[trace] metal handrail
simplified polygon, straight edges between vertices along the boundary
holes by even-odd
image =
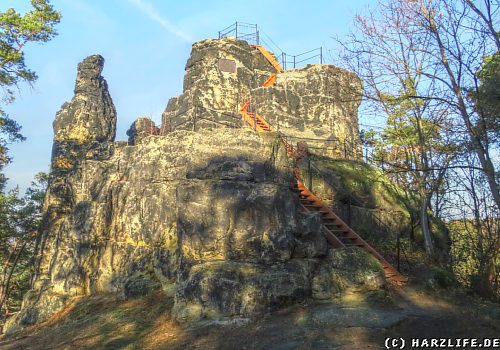
[[[310,62],[314,59],[319,58],[320,64],[323,64],[323,51],[321,47],[294,55],[288,54],[281,50],[276,44],[270,45],[260,37],[260,29],[258,25],[244,22],[238,22],[238,21],[223,29],[218,32],[219,39],[234,34],[234,38],[245,40],[245,41],[254,43],[257,45],[264,44],[269,47],[273,46],[277,48],[279,52],[277,56],[281,66],[285,69],[288,63],[291,68],[298,68],[298,65],[305,62]],[[318,52],[317,54],[303,59],[297,60],[297,58],[314,52]],[[271,42],[275,43],[270,37],[266,35]],[[287,56],[291,58],[291,60],[287,60]]]
[[[367,212],[373,220],[377,222],[377,225],[390,234],[396,236],[397,240],[394,247],[397,253],[397,270],[400,271],[401,263],[401,257],[401,252],[409,270],[412,270],[412,267],[404,248],[400,243],[401,231],[399,230],[395,230],[382,221],[378,216],[373,214],[369,209]],[[317,173],[320,177],[325,178],[325,172],[320,169],[309,156],[307,160],[307,182],[309,190],[313,192],[313,181],[312,170]],[[349,208],[352,204],[351,203],[353,202],[351,194],[348,194],[349,202]],[[303,183],[307,183],[301,171],[301,179],[300,179]],[[402,214],[402,211],[390,211],[391,213],[395,213]],[[350,221],[350,215],[349,213],[349,217],[348,221]],[[348,212],[350,213],[350,207]],[[350,225],[351,223],[347,223]]]
[[[233,118],[234,119],[241,120],[241,118],[233,113],[229,113],[224,111],[214,109],[201,105],[195,105],[195,107],[201,109],[210,111],[215,112],[218,114]]]
[[[237,21],[236,23],[234,23],[225,28],[218,32],[220,33],[226,30],[231,28],[236,25]]]
[[[234,124],[230,124],[226,123],[213,119],[202,116],[197,116],[196,119],[199,120],[203,120],[207,121],[223,126],[230,127],[234,127]]]
[[[309,51],[305,52],[295,55],[295,57],[303,56],[304,55],[309,53],[314,52],[321,49],[321,46],[320,48],[316,48]]]
[[[299,61],[296,61],[296,64],[302,63],[310,60],[317,57],[320,57],[320,55],[313,55],[315,56],[311,56]]]
[[[182,115],[190,114],[190,118],[187,119],[177,124],[171,123],[168,129],[170,132],[181,126],[191,123],[195,124],[197,120],[203,120],[210,121],[222,125],[237,128],[236,122],[241,122],[241,118],[233,113],[229,113],[225,111],[216,110],[199,104],[196,104],[190,107],[180,110],[169,116],[168,114],[173,112],[167,112],[167,118],[172,119]],[[198,111],[207,111],[214,112],[218,115],[233,119],[234,120],[233,124],[230,124],[222,122],[202,116],[198,115]],[[165,129],[162,124],[160,127],[160,134],[163,135],[165,134]],[[195,128],[194,124],[192,128]]]
[[[246,41],[253,40],[257,46],[260,43],[259,38],[259,32],[257,24],[252,24],[244,22],[236,22],[218,32],[219,39],[228,36],[233,33],[235,38],[240,39],[251,39]],[[248,32],[251,27],[252,31]]]
[[[297,66],[301,63],[311,61],[312,59],[319,58],[320,65],[321,64],[323,64],[323,52],[322,47],[321,47],[301,53],[300,54],[292,55],[282,52],[282,60],[284,68],[285,70],[288,64],[292,65],[292,68],[297,68]],[[297,60],[297,58],[314,52],[318,52],[317,54],[303,59]],[[292,59],[288,59],[288,57],[291,57]]]

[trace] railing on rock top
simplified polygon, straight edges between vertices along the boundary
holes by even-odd
[[[179,128],[186,130],[197,131],[208,126],[213,129],[224,128],[238,128],[247,127],[238,113],[232,113],[222,110],[218,110],[199,105],[195,105],[175,112],[168,112],[160,128],[156,126],[152,122],[150,135],[163,136]],[[335,159],[362,159],[371,164],[372,160],[367,152],[362,152],[360,142],[347,139],[330,138],[326,139],[320,138],[301,137],[284,134],[279,122],[273,123],[267,121],[271,128],[280,134],[283,139],[289,144],[293,145],[302,144],[312,153],[330,156]],[[177,118],[180,121],[174,122]]]
[[[257,45],[262,45],[273,50],[280,64],[284,69],[297,68],[309,63],[316,63],[323,64],[324,60],[322,47],[317,48],[309,51],[294,55],[284,52],[257,24],[253,24],[242,22],[236,22],[219,31],[218,34],[219,39],[225,37],[232,37],[246,41],[250,44]]]
[[[219,39],[225,37],[234,37],[246,41],[250,44],[260,45],[260,40],[259,29],[257,24],[253,24],[242,22],[236,22],[218,32]]]
[[[318,62],[323,65],[323,51],[321,47],[315,49],[296,55],[291,55],[284,52],[281,53],[281,64],[285,70],[288,68],[296,68],[305,63]]]
[[[200,122],[209,122],[213,128],[240,128],[243,126],[243,122],[239,114],[228,112],[224,110],[218,110],[199,105],[195,105],[175,112],[167,112],[167,118],[171,122],[167,123],[164,119],[159,135],[165,135],[181,127],[185,130],[190,130],[195,131],[199,130]],[[184,117],[180,122],[174,123],[174,119],[179,117]]]

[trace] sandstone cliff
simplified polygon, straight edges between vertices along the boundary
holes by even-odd
[[[161,136],[148,119],[137,120],[129,132],[129,142],[114,142],[116,114],[105,80],[101,76],[104,60],[99,56],[90,56],[79,64],[74,99],[63,105],[54,122],[54,144],[49,186],[37,257],[37,271],[33,288],[26,296],[16,322],[21,325],[40,323],[62,308],[74,296],[113,292],[125,297],[140,296],[160,287],[175,298],[174,313],[179,320],[233,317],[251,317],[306,298],[329,299],[348,286],[378,288],[385,282],[378,263],[358,249],[329,250],[317,214],[302,214],[294,187],[293,165],[280,138],[275,132],[257,133],[243,126],[236,113],[242,101],[250,97],[272,122],[280,120],[281,128],[292,133],[325,137],[357,138],[357,95],[347,103],[341,101],[347,91],[335,90],[335,79],[350,79],[359,90],[359,81],[350,74],[329,66],[312,66],[280,74],[276,86],[268,91],[256,86],[274,69],[245,42],[230,39],[202,41],[193,45],[193,51],[187,64],[183,95],[170,100],[164,115]],[[205,120],[194,114],[197,105],[203,111]]]
[[[191,55],[186,65],[183,93],[179,96],[171,99],[163,115],[162,130],[165,133],[175,130],[196,130],[209,127],[240,127],[243,122],[238,112],[244,103],[250,99],[252,109],[264,117],[274,130],[280,130],[295,142],[305,139],[312,145],[316,144],[324,146],[319,140],[336,139],[342,144],[346,141],[360,149],[357,112],[361,99],[361,81],[355,74],[327,64],[308,65],[304,68],[290,69],[277,74],[276,84],[267,88],[261,86],[276,70],[257,49],[244,41],[227,37],[222,39],[208,39],[194,44]]]

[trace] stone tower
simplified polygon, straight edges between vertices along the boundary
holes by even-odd
[[[182,95],[170,99],[163,115],[162,130],[167,133],[176,130],[194,130],[213,127],[240,127],[243,123],[239,110],[246,101],[251,101],[252,108],[270,124],[273,130],[278,130],[297,141],[307,139],[310,144],[324,146],[323,140],[337,140],[341,143],[348,142],[360,148],[357,111],[361,100],[361,81],[355,74],[327,64],[308,65],[303,68],[285,70],[277,74],[276,84],[269,87],[262,87],[263,83],[276,71],[272,64],[253,46],[244,41],[229,37],[220,39],[209,39],[195,43],[187,63]]]

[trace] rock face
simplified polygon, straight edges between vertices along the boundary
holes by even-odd
[[[222,39],[209,39],[193,44],[191,55],[187,62],[182,95],[170,99],[162,117],[162,129],[164,133],[176,130],[196,130],[212,127],[242,127],[242,120],[238,113],[240,108],[251,96],[251,91],[265,81],[275,70],[259,52],[251,47],[247,42],[230,38]]]
[[[75,170],[81,160],[88,157],[97,157],[103,159],[109,156],[112,151],[116,130],[116,111],[105,80],[101,75],[104,63],[104,58],[98,54],[88,57],[78,64],[78,69],[74,92],[74,96],[70,102],[65,102],[57,114],[53,124],[54,132],[54,141],[52,155],[52,175],[71,170]]]
[[[288,70],[277,75],[277,80],[275,86],[265,87],[259,87],[253,90],[252,103],[258,113],[265,117],[268,122],[296,142],[305,141],[313,147],[324,146],[323,140],[336,140],[340,143],[347,142],[359,145],[358,124],[357,110],[361,101],[361,84],[359,78],[354,74],[333,66],[316,64],[297,69]]]
[[[78,71],[74,91],[75,95],[71,101],[63,105],[61,109],[57,114],[53,125],[54,129],[54,142],[69,141],[83,143],[94,141],[100,142],[109,141],[114,141],[115,137],[116,123],[116,111],[109,93],[106,81],[101,75],[104,63],[104,58],[99,55],[93,55],[88,57],[78,64]]]
[[[287,70],[277,74],[276,84],[267,88],[261,86],[276,70],[256,48],[241,40],[228,37],[221,39],[209,39],[194,44],[186,67],[183,94],[170,100],[163,116],[162,131],[166,133],[175,130],[196,130],[209,127],[240,127],[243,121],[238,112],[246,101],[251,101],[251,108],[264,118],[274,130],[279,130],[292,139],[294,143],[305,139],[313,145],[325,145],[321,140],[337,140],[341,145],[346,141],[360,149],[357,112],[361,99],[361,81],[355,74],[330,65],[308,65],[304,68]],[[351,156],[357,157],[358,153]]]
[[[159,130],[155,125],[154,121],[149,118],[145,117],[140,117],[136,119],[127,132],[128,140],[128,145],[134,145],[144,138],[153,134],[157,134]]]
[[[255,87],[274,70],[266,60],[245,42],[226,39],[204,41],[193,45],[193,52],[188,62],[183,95],[170,100],[164,116],[161,136],[148,119],[140,118],[129,131],[129,142],[114,142],[116,115],[105,81],[100,75],[104,60],[99,56],[90,56],[79,64],[74,98],[57,113],[54,125],[54,146],[49,186],[45,202],[45,212],[38,249],[35,281],[16,320],[19,325],[34,324],[45,320],[66,305],[73,296],[113,292],[127,298],[140,296],[160,287],[175,299],[173,314],[180,320],[188,321],[203,318],[252,317],[308,297],[329,298],[341,292],[346,285],[366,285],[382,273],[380,267],[369,260],[359,259],[357,269],[368,271],[361,278],[350,279],[340,272],[350,262],[342,254],[332,255],[321,231],[319,214],[305,214],[300,211],[298,195],[294,190],[293,161],[288,158],[283,142],[276,132],[255,133],[252,129],[228,127],[213,129],[214,122],[193,119],[192,109],[199,104],[213,114],[206,114],[207,119],[220,116],[219,111],[232,112],[216,123],[232,121],[234,126],[243,124],[234,114],[242,100],[255,96],[256,106],[264,107],[264,89]],[[314,127],[315,135],[352,134],[356,129],[356,102],[348,105],[321,106],[322,101],[328,104],[346,92],[333,92],[332,77],[348,79],[350,75],[327,66],[313,66],[280,75],[269,101],[284,127],[298,131]],[[352,114],[342,121],[341,111]],[[308,114],[308,119],[300,120],[300,113]],[[338,117],[339,125],[330,121]]]

